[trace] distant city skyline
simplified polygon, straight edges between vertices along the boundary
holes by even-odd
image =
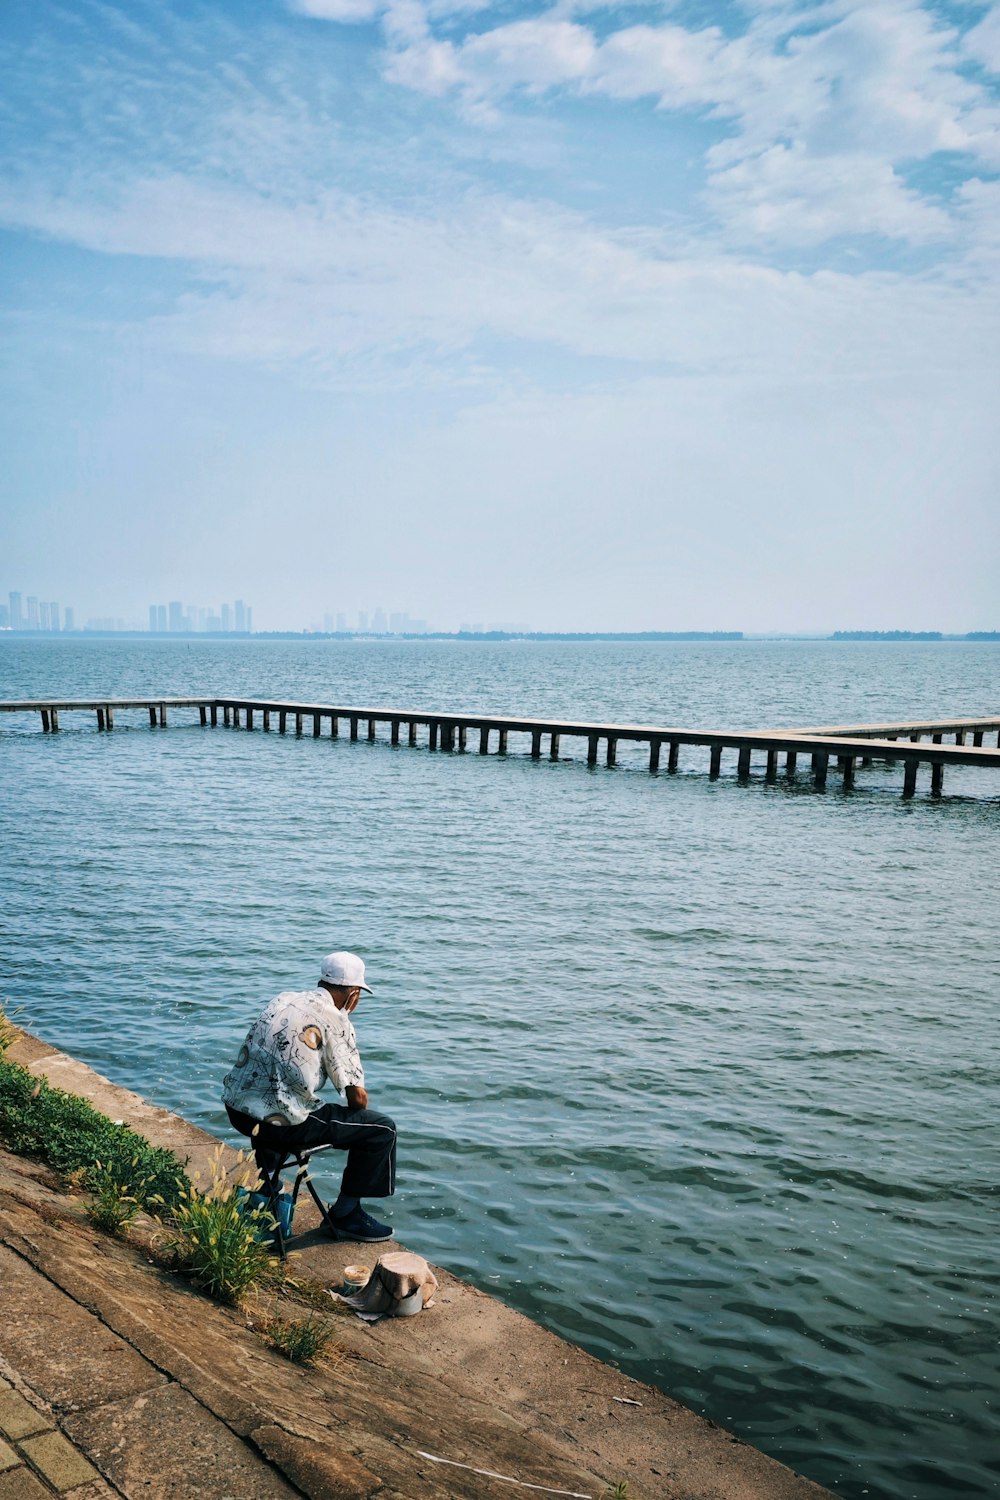
[[[208,607],[178,599],[148,604],[144,622],[121,613],[88,615],[79,629],[93,631],[162,634],[254,634],[253,607],[241,598]],[[377,604],[372,610],[361,609],[348,615],[348,611],[329,609],[282,626],[269,628],[324,634],[423,635],[442,628],[424,618],[415,617],[405,610],[389,609]],[[76,631],[74,609],[66,609],[61,620],[59,604],[16,590],[10,590],[7,605],[0,604],[0,629],[62,633]],[[455,628],[462,633],[526,633],[532,628],[527,623],[506,621],[460,622]]]
[[[252,607],[239,597],[233,604],[224,601],[216,610],[212,607],[185,603],[181,600],[173,600],[166,603],[151,603],[148,607],[148,632],[158,634],[253,633]]]

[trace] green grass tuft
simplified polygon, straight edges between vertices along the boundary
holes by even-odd
[[[94,1195],[93,1201],[87,1205],[85,1211],[89,1220],[95,1227],[116,1235],[126,1235],[143,1205],[140,1184],[140,1196],[128,1191],[127,1185],[118,1180],[118,1174],[99,1161],[82,1175],[85,1183]],[[146,1204],[150,1207],[150,1201],[147,1197]]]
[[[175,1265],[192,1276],[196,1283],[217,1300],[235,1304],[257,1286],[280,1285],[286,1276],[281,1261],[271,1254],[261,1235],[273,1228],[274,1220],[264,1209],[247,1210],[239,1191],[240,1184],[226,1176],[221,1147],[214,1155],[209,1186],[205,1192],[191,1185],[184,1190],[173,1213],[171,1230],[164,1248],[173,1255]]]
[[[308,1317],[295,1320],[286,1320],[276,1317],[259,1320],[257,1330],[271,1347],[294,1363],[311,1364],[328,1352],[334,1339],[334,1330],[331,1323],[311,1312]]]

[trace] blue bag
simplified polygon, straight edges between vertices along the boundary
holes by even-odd
[[[241,1211],[263,1210],[267,1214],[277,1218],[283,1239],[291,1236],[295,1204],[291,1194],[283,1191],[278,1197],[273,1207],[267,1196],[259,1191],[249,1191],[245,1188],[237,1188],[237,1195],[240,1200]],[[266,1220],[262,1219],[258,1221],[258,1238],[271,1242],[275,1239],[274,1231]]]

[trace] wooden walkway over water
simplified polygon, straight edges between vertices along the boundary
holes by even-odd
[[[796,776],[800,757],[808,757],[810,773],[817,789],[826,787],[832,761],[845,789],[854,786],[857,770],[878,762],[903,766],[903,797],[915,795],[919,766],[930,766],[930,794],[940,796],[946,765],[1000,769],[1000,717],[920,720],[768,730],[696,730],[674,727],[513,717],[451,711],[408,710],[237,698],[178,697],[117,699],[1,701],[0,713],[37,713],[44,733],[59,732],[61,713],[93,712],[101,732],[114,729],[116,711],[137,710],[147,714],[151,728],[165,728],[172,710],[197,709],[200,725],[303,735],[340,737],[342,724],[350,740],[376,741],[380,726],[391,744],[416,746],[421,732],[430,751],[467,752],[471,735],[478,754],[508,754],[508,736],[513,733],[529,737],[531,758],[559,760],[564,739],[586,740],[586,764],[615,766],[620,743],[647,744],[649,771],[677,772],[680,747],[693,745],[708,751],[708,776],[720,776],[723,752],[736,752],[739,779],[751,776],[753,754],[763,757],[765,777]]]

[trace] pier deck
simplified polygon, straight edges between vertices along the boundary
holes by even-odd
[[[165,727],[170,709],[197,708],[201,724],[270,731],[339,738],[342,723],[350,739],[373,741],[380,725],[388,729],[391,744],[398,745],[405,727],[407,744],[417,746],[419,729],[425,731],[428,749],[466,752],[470,732],[478,735],[478,753],[489,754],[494,738],[498,753],[507,754],[510,733],[529,736],[531,758],[540,760],[545,742],[549,759],[558,760],[563,739],[586,740],[588,764],[597,765],[602,745],[604,764],[615,766],[619,742],[648,744],[650,771],[676,771],[680,746],[696,746],[709,750],[709,777],[719,776],[723,751],[736,751],[738,777],[749,778],[754,751],[766,755],[766,777],[776,778],[782,756],[786,775],[795,776],[799,756],[809,755],[811,773],[818,789],[826,786],[832,757],[845,787],[854,786],[856,769],[875,762],[903,764],[903,796],[914,795],[919,765],[931,766],[931,795],[941,795],[945,765],[1000,769],[1000,716],[755,730],[707,729],[483,714],[465,710],[416,710],[230,697],[59,699],[0,701],[0,713],[38,713],[44,732],[58,732],[60,712],[94,711],[99,731],[112,731],[116,710],[145,710],[151,727]],[[995,744],[985,745],[986,735],[998,736]]]

